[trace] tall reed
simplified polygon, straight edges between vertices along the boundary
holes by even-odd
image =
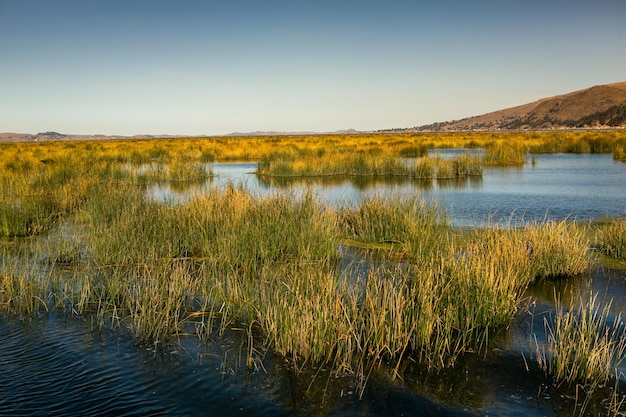
[[[524,145],[518,142],[495,141],[486,145],[483,157],[483,163],[487,165],[508,166],[519,166],[524,164],[524,156],[526,152]]]
[[[547,345],[545,350],[538,346],[537,353],[537,359],[539,366],[553,376],[557,383],[583,383],[592,390],[607,382],[616,375],[617,370],[626,357],[626,335],[621,315],[617,315],[611,322],[610,317],[611,302],[600,308],[597,304],[597,294],[590,293],[588,297],[580,300],[580,305],[575,308],[570,305],[568,309],[558,302],[556,316],[550,321],[546,320],[545,324],[548,335]]]
[[[600,226],[597,232],[596,243],[601,252],[608,256],[619,259],[626,259],[626,220],[620,219],[616,219],[608,224]]]
[[[13,257],[6,253],[3,253],[0,258],[0,313],[11,315],[26,316],[32,316],[49,311],[51,304],[51,295],[48,290],[50,283],[50,275],[48,272],[39,270],[36,265],[21,265],[18,259]]]
[[[434,204],[428,204],[419,196],[404,197],[400,196],[393,196],[388,198],[372,197],[365,198],[358,207],[354,208],[347,207],[341,210],[340,215],[341,222],[346,231],[347,235],[366,243],[399,243],[406,244],[412,240],[418,239],[423,235],[423,231],[433,228],[445,226],[447,220],[444,212]]]
[[[580,274],[587,270],[591,264],[589,234],[587,225],[565,221],[550,221],[529,225],[523,229],[521,238],[526,241],[526,249],[532,265],[534,277],[541,278],[572,276]]]

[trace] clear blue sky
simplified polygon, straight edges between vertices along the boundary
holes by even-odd
[[[626,81],[626,0],[434,1],[323,1],[77,0],[0,0],[0,132],[34,133],[51,130],[70,134],[161,134],[210,135],[261,130],[297,131],[370,130],[412,126],[473,116],[600,84]]]

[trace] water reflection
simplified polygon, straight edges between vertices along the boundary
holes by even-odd
[[[365,198],[373,196],[421,194],[426,200],[434,202],[447,210],[453,224],[461,226],[482,226],[486,224],[503,225],[542,220],[549,218],[560,220],[567,218],[581,220],[609,216],[626,215],[626,188],[622,185],[626,174],[626,164],[613,161],[610,154],[589,154],[585,155],[557,154],[557,155],[536,155],[536,163],[513,168],[485,167],[482,177],[472,177],[455,180],[436,180],[418,181],[397,177],[310,178],[306,179],[274,178],[259,178],[255,175],[257,163],[218,163],[211,165],[214,177],[201,184],[177,184],[159,183],[150,187],[148,193],[154,198],[161,201],[182,201],[194,193],[202,193],[212,187],[239,186],[246,188],[252,195],[260,196],[288,190],[297,194],[306,191],[312,191],[323,201],[336,206],[357,205]],[[454,156],[459,150],[439,151],[443,158]]]

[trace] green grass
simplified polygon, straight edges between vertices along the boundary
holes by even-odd
[[[621,219],[617,219],[607,224],[599,226],[596,236],[596,244],[600,251],[602,253],[610,257],[623,260],[626,260],[626,220]]]
[[[309,194],[300,197],[284,194],[255,199],[242,189],[214,190],[177,205],[165,205],[148,200],[138,187],[124,183],[89,197],[80,216],[84,232],[81,243],[63,234],[46,239],[46,248],[37,253],[50,265],[76,266],[69,284],[53,286],[59,293],[53,297],[69,310],[124,324],[143,344],[165,340],[181,331],[190,313],[220,311],[225,322],[258,323],[272,348],[299,361],[333,363],[344,371],[364,369],[364,360],[399,360],[407,354],[436,369],[451,365],[466,350],[480,351],[486,347],[491,333],[508,324],[519,307],[522,291],[536,277],[571,275],[588,265],[575,258],[576,269],[564,258],[584,255],[586,241],[576,238],[576,231],[564,223],[537,225],[528,228],[477,231],[460,239],[449,229],[445,215],[435,206],[427,205],[418,197],[370,198],[357,208],[331,209]],[[404,267],[371,268],[365,280],[354,286],[338,267],[338,243],[344,241],[381,245],[377,253],[393,265],[401,259]],[[14,281],[7,281],[6,297],[14,300],[16,292]],[[21,282],[27,279],[17,275],[10,279]],[[572,244],[576,250],[563,251]],[[43,301],[51,296],[38,294]]]

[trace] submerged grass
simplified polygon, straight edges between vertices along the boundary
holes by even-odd
[[[540,367],[551,374],[557,383],[565,383],[570,384],[581,383],[593,390],[606,383],[617,375],[617,370],[626,357],[626,334],[620,314],[610,321],[610,303],[601,307],[597,305],[597,294],[590,293],[585,299],[581,299],[578,307],[571,306],[567,308],[557,301],[557,313],[551,322],[546,320],[545,324],[548,334],[548,344],[545,352],[538,347],[537,361]]]
[[[0,259],[0,311],[4,314],[23,316],[34,316],[43,312],[47,312],[51,303],[51,295],[49,291],[49,286],[51,278],[49,273],[42,272],[34,267],[21,264],[19,260],[4,252]]]

